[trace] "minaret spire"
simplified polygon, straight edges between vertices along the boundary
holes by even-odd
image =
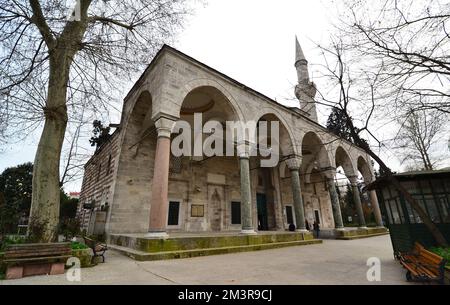
[[[307,63],[307,61],[305,57],[302,49],[299,43],[297,36],[295,36],[296,46],[296,52],[295,65],[296,63],[296,66],[299,61],[303,61]]]
[[[296,96],[299,100],[300,104],[300,109],[308,113],[311,119],[317,122],[317,116],[316,105],[314,99],[316,92],[316,88],[314,83],[310,81],[308,67],[308,63],[296,35],[295,38],[295,66],[297,71],[298,83],[295,89]]]

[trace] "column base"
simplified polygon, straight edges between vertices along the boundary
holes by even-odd
[[[169,235],[165,232],[161,232],[161,231],[159,232],[149,232],[145,234],[146,239],[147,238],[160,239],[165,239],[169,238]]]
[[[258,233],[253,229],[242,229],[240,232],[240,234],[247,235],[255,235]]]
[[[333,230],[340,231],[345,231],[346,230],[345,227],[339,227],[341,228],[336,228]]]
[[[368,227],[366,226],[360,226],[357,228],[362,229],[368,229]]]

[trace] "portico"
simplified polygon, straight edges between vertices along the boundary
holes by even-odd
[[[308,75],[308,64],[297,41],[295,65],[299,79],[295,91],[300,107],[287,107],[169,46],[164,46],[125,98],[120,126],[107,145],[98,151],[87,164],[80,204],[93,201],[106,212],[105,234],[119,244],[131,234],[147,240],[156,239],[170,240],[173,234],[214,234],[221,233],[247,237],[264,234],[262,241],[277,240],[271,232],[286,233],[294,225],[294,236],[277,242],[309,241],[313,234],[306,229],[316,222],[325,230],[344,230],[341,209],[336,187],[336,168],[342,166],[352,183],[354,194],[359,193],[358,182],[363,178],[367,183],[373,180],[373,169],[369,158],[365,152],[331,133],[318,123],[314,98],[316,90]],[[256,130],[254,139],[247,133],[243,140],[236,136],[237,130],[229,127],[228,121],[249,126],[255,122]],[[372,192],[370,196],[378,226],[382,226],[376,195]],[[357,208],[361,227],[365,227],[366,223],[362,209]],[[100,172],[98,180],[88,178],[107,168],[107,173]],[[98,167],[104,159],[108,160],[109,166]],[[268,126],[263,133],[261,121]]]

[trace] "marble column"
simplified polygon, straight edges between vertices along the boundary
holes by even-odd
[[[371,205],[372,205],[375,218],[377,226],[380,227],[384,227],[382,219],[381,211],[379,205],[378,198],[377,200],[377,195],[375,190],[371,190],[369,193]]]
[[[337,229],[342,229],[344,228],[341,210],[339,197],[336,188],[335,180],[335,176],[336,172],[334,171],[328,171],[323,175],[325,175],[327,186],[330,196],[333,215],[336,230]]]
[[[291,174],[291,181],[294,203],[294,208],[295,216],[297,227],[297,231],[303,232],[307,232],[305,222],[304,207],[301,193],[301,189],[300,176],[299,171],[301,163],[301,157],[297,156],[286,161]]]
[[[150,213],[149,230],[148,237],[162,238],[167,237],[166,229],[168,213],[168,186],[169,172],[170,150],[170,141],[171,131],[175,121],[167,118],[161,117],[155,121],[155,125],[157,132],[157,140],[154,164],[154,170],[152,184],[151,204]]]
[[[250,167],[249,163],[250,159],[250,145],[246,142],[238,143],[237,147],[237,151],[239,156],[240,174],[241,203],[241,215],[242,225],[241,234],[257,234],[253,226],[252,209],[251,191],[250,172]]]
[[[367,227],[366,226],[363,209],[362,206],[360,194],[357,181],[357,176],[351,176],[347,178],[350,180],[350,181],[353,193],[354,202],[355,204],[359,220],[359,226],[363,228]]]

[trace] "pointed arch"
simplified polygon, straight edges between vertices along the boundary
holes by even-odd
[[[374,180],[374,176],[369,164],[366,160],[366,159],[361,156],[359,156],[357,160],[357,168],[359,172],[360,172],[364,179],[364,181],[366,185],[370,183]]]
[[[301,173],[305,176],[305,180],[307,183],[311,179],[310,175],[313,170],[319,170],[331,167],[331,163],[328,152],[322,140],[317,133],[313,131],[309,131],[303,136],[301,144],[302,154],[302,162]]]
[[[281,159],[285,157],[298,154],[296,150],[295,141],[291,130],[290,129],[288,124],[277,114],[273,112],[266,112],[259,117],[256,121],[258,123],[263,120],[267,121],[269,123],[273,121],[275,122],[279,122],[279,135],[275,135],[269,134],[273,141],[277,141],[278,136],[278,144],[279,146]],[[270,124],[268,124],[268,129],[270,128]]]
[[[196,79],[186,83],[181,89],[178,94],[179,100],[175,105],[171,105],[170,111],[173,116],[180,117],[181,112],[183,105],[186,101],[186,97],[191,93],[202,88],[209,88],[210,92],[215,92],[212,94],[217,94],[217,96],[223,96],[226,100],[232,109],[235,114],[236,118],[235,119],[240,121],[244,121],[244,116],[241,108],[236,100],[231,93],[226,90],[220,83],[214,80],[210,79]]]
[[[343,146],[339,145],[336,149],[334,156],[335,160],[335,167],[337,168],[341,166],[342,167],[344,171],[346,176],[348,177],[357,175],[357,171],[354,167],[349,154],[345,148]]]

